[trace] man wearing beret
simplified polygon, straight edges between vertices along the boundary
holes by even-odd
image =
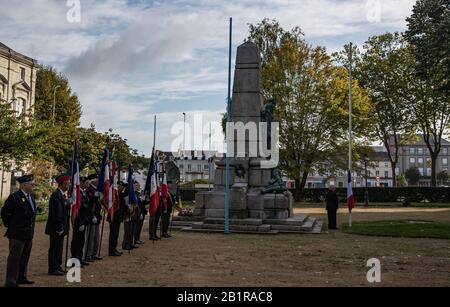
[[[60,276],[64,275],[65,271],[62,267],[62,260],[64,244],[64,237],[68,235],[69,217],[69,205],[65,193],[69,190],[71,182],[71,175],[61,175],[56,178],[58,188],[53,193],[50,198],[48,218],[46,226],[45,232],[50,238],[50,244],[48,254],[48,274],[52,276]]]
[[[7,261],[6,280],[5,287],[16,287],[21,284],[34,284],[27,277],[27,269],[32,247],[32,243],[34,232],[37,205],[32,194],[35,185],[33,175],[26,175],[17,179],[20,185],[19,190],[8,197],[1,211],[1,218],[7,230],[5,235],[9,240],[9,255]]]

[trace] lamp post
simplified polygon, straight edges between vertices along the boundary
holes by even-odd
[[[366,154],[364,154],[364,159],[363,157],[365,168],[365,198],[364,196],[365,202],[365,206],[368,207],[369,205],[369,201],[368,184],[368,175],[367,166],[369,159],[368,155]]]
[[[54,87],[53,108],[52,121],[54,127],[55,125],[55,118],[56,102],[56,90],[60,88],[62,86],[58,85]]]

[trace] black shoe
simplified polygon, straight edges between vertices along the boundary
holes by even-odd
[[[109,256],[113,257],[117,257],[122,256],[122,253],[120,253],[116,251],[115,252],[109,253]]]
[[[134,244],[143,245],[144,243],[145,242],[138,240],[134,242],[136,243]]]
[[[91,258],[86,258],[86,260],[84,261],[91,263],[92,263],[95,261]]]
[[[21,279],[17,281],[17,284],[20,285],[32,285],[36,282],[32,281],[31,281],[25,278],[26,279]]]
[[[140,247],[137,245],[135,245],[131,248],[136,249]]]
[[[83,261],[81,263],[82,266],[88,266],[91,264],[89,262]]]
[[[162,237],[165,238],[171,238],[171,235],[167,234],[163,234]]]
[[[91,259],[98,261],[103,260],[103,258],[102,257],[98,257],[96,256]]]
[[[48,275],[53,276],[64,276],[65,274],[63,272],[59,271],[51,271],[53,272],[48,272]]]
[[[67,274],[68,271],[64,269],[59,269],[58,271],[64,274],[64,275]]]
[[[7,283],[3,286],[6,288],[17,288],[20,287],[16,284],[13,284]]]

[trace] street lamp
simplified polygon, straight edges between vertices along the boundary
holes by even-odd
[[[368,207],[369,205],[369,201],[368,184],[368,176],[367,165],[369,161],[369,158],[367,154],[364,154],[364,159],[363,157],[365,168],[365,198],[364,196],[365,202],[365,206]]]
[[[58,85],[54,87],[53,107],[53,111],[52,120],[53,126],[55,126],[55,117],[56,101],[56,90],[60,88],[62,86]]]

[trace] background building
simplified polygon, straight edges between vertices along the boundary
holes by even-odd
[[[30,114],[34,111],[35,93],[36,74],[38,67],[37,61],[31,58],[21,54],[13,50],[0,42],[0,103],[5,103],[10,104],[12,109],[16,111],[18,115],[26,114]],[[16,187],[13,173],[2,170],[0,164],[0,199],[4,199],[9,196],[12,187]]]

